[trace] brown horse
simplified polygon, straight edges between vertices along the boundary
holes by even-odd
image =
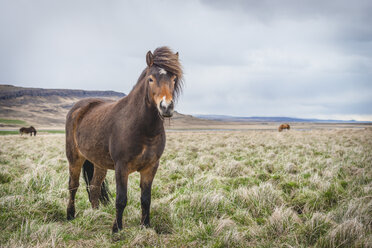
[[[290,130],[290,125],[288,124],[281,124],[278,129],[279,133],[280,132],[284,129]]]
[[[29,132],[31,137],[33,133],[35,137],[37,132],[36,129],[32,126],[31,126],[28,128],[23,127],[19,129],[19,131],[21,135],[22,136],[25,132],[25,134],[29,134]]]
[[[147,67],[143,71],[131,92],[125,97],[115,102],[111,102],[98,99],[85,99],[78,102],[74,105],[67,115],[66,126],[66,153],[69,163],[69,188],[70,196],[67,211],[67,219],[73,219],[75,215],[75,195],[79,185],[79,176],[82,169],[93,171],[89,179],[89,198],[93,208],[98,208],[100,198],[102,201],[103,183],[108,169],[115,170],[116,184],[116,217],[111,231],[116,232],[122,228],[122,216],[127,203],[127,186],[129,174],[138,171],[140,175],[141,201],[142,214],[141,225],[150,226],[150,220],[151,186],[159,164],[159,160],[164,150],[166,138],[163,123],[164,117],[171,117],[174,110],[174,100],[181,91],[183,71],[178,59],[178,53],[173,53],[168,47],[160,47],[155,50],[153,54],[149,51],[146,56]]]

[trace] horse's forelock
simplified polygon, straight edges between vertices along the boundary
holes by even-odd
[[[182,67],[178,59],[178,55],[174,53],[173,52],[170,48],[166,47],[160,47],[155,50],[153,56],[153,64],[166,70],[176,75],[177,75],[177,77],[181,78],[183,74]]]
[[[170,48],[166,47],[158,47],[154,52],[153,57],[153,61],[152,66],[154,65],[155,66],[164,69],[164,70],[173,74],[177,76],[177,81],[174,87],[174,97],[176,100],[182,90],[183,82],[183,72],[182,67],[178,59],[178,52],[176,55]],[[141,74],[132,90],[136,88],[144,82],[145,82],[145,79],[146,75],[150,68],[146,67]]]
[[[159,47],[154,51],[153,58],[153,64],[158,67],[163,68],[164,70],[176,75],[177,77],[177,81],[174,88],[175,96],[177,97],[180,93],[182,89],[183,79],[183,73],[182,66],[179,61],[178,57],[178,53],[173,53],[173,52],[170,48],[166,47]]]

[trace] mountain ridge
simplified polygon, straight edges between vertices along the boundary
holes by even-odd
[[[345,120],[324,119],[308,118],[286,117],[275,116],[269,117],[252,116],[250,117],[237,116],[221,115],[203,115],[200,114],[196,115],[192,115],[201,119],[218,121],[241,122],[298,122],[321,123],[372,123],[372,122],[368,121]]]
[[[111,91],[101,91],[93,90],[95,91],[76,89],[47,89],[41,88],[21,87],[10,85],[0,85],[0,100],[5,100],[25,96],[31,96],[35,97],[42,96],[52,96],[75,97],[92,97],[96,96],[111,97],[123,97],[127,95],[121,92]]]
[[[121,92],[109,91],[93,91],[85,90],[63,89],[48,89],[38,88],[22,87],[5,84],[0,84],[0,118],[9,119],[22,120],[31,125],[63,127],[67,113],[72,106],[78,101],[82,99],[91,97],[112,100],[117,100],[127,95]]]

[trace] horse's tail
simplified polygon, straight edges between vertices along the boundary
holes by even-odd
[[[90,198],[90,183],[93,177],[94,169],[94,164],[87,160],[85,160],[82,169],[84,181],[85,181],[87,185],[87,189],[86,187],[89,196]],[[99,199],[101,203],[102,203],[105,205],[109,203],[110,202],[111,194],[107,185],[107,180],[105,179],[101,186],[101,195]]]

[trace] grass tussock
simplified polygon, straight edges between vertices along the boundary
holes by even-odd
[[[7,247],[303,247],[372,247],[372,129],[361,130],[322,130],[305,132],[293,131],[280,133],[267,131],[231,132],[192,132],[168,133],[166,149],[161,159],[160,166],[153,184],[151,214],[151,228],[140,227],[141,210],[140,203],[139,174],[134,174],[129,177],[128,204],[124,212],[124,228],[119,234],[111,235],[111,227],[115,212],[113,203],[92,211],[82,179],[77,193],[76,208],[76,219],[66,222],[68,167],[65,155],[64,134],[42,134],[35,137],[12,135],[0,137],[0,247]],[[114,172],[109,170],[107,177],[111,190],[115,189]]]

